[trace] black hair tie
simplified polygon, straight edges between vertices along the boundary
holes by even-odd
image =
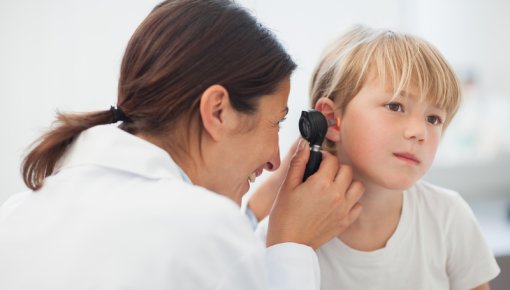
[[[110,111],[112,114],[112,123],[116,123],[119,121],[127,122],[129,120],[123,111],[118,107],[116,108],[112,106],[110,107]]]

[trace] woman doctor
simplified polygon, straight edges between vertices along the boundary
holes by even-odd
[[[122,62],[116,108],[83,114],[59,114],[56,126],[41,138],[25,159],[22,168],[24,181],[31,190],[11,197],[0,209],[0,289],[62,289],[318,289],[319,273],[314,249],[338,234],[358,216],[362,185],[352,181],[349,167],[338,168],[336,159],[325,153],[320,170],[304,183],[300,183],[309,152],[305,143],[299,145],[272,212],[267,246],[256,239],[247,220],[239,210],[240,199],[249,187],[249,183],[264,170],[274,170],[279,167],[278,128],[288,111],[289,77],[296,66],[271,33],[242,8],[228,0],[173,0],[160,3],[140,25],[130,40]]]

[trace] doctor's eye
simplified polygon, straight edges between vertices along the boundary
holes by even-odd
[[[399,103],[395,102],[392,102],[385,105],[386,108],[392,111],[399,112],[403,112],[404,110],[403,105]]]
[[[443,122],[441,118],[442,117],[440,117],[436,115],[431,115],[426,117],[427,121],[428,122],[432,124],[433,125],[441,125]]]
[[[286,117],[283,118],[277,122],[278,129],[282,128],[281,127],[281,125],[286,119]]]

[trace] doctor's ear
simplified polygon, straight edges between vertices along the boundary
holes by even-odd
[[[336,112],[334,103],[331,99],[323,97],[316,102],[315,109],[320,112],[329,120],[334,120],[329,125],[326,135],[327,139],[334,142],[338,142],[340,139],[340,124],[341,116]]]
[[[231,113],[232,109],[230,104],[228,91],[222,85],[212,85],[205,90],[201,95],[199,109],[202,124],[205,130],[214,141],[219,141],[225,133],[225,131],[228,127],[227,120],[230,119],[228,115]]]

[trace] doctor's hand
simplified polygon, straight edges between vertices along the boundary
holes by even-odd
[[[292,242],[307,245],[315,249],[343,232],[358,218],[361,212],[361,206],[358,202],[364,190],[363,185],[357,181],[353,181],[351,167],[344,165],[340,165],[336,157],[327,152],[322,152],[323,158],[319,170],[304,182],[302,180],[309,155],[309,147],[306,141],[301,141],[289,165],[287,176],[277,197],[270,215],[266,243],[268,247],[279,243]]]

